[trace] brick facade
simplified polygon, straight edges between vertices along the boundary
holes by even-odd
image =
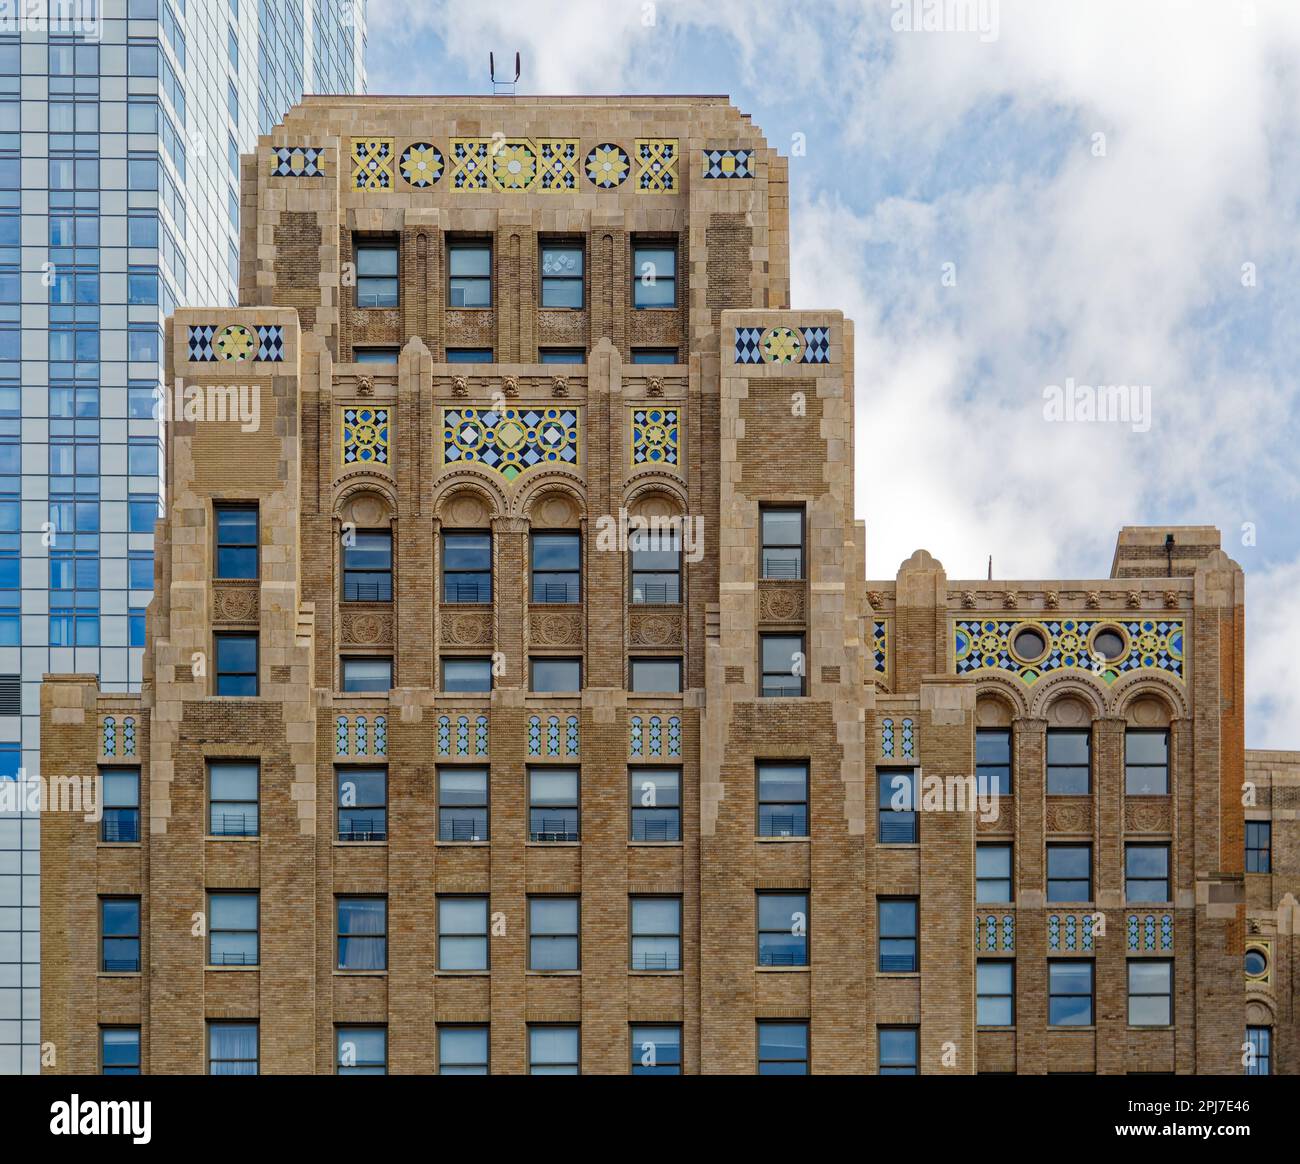
[[[919,1072],[1240,1072],[1247,907],[1277,904],[1243,872],[1242,575],[1208,530],[1175,530],[1178,571],[1150,569],[1153,530],[1123,530],[1110,580],[960,582],[921,549],[888,581],[865,579],[865,528],[853,518],[853,331],[837,310],[790,310],[787,165],[746,117],[721,98],[308,98],[242,163],[241,306],[177,312],[168,327],[168,369],[187,386],[242,385],[259,393],[260,424],[168,416],[167,494],[140,698],[99,694],[93,676],[48,676],[42,698],[43,773],[48,780],[119,766],[140,768],[141,839],[113,842],[75,812],[42,819],[43,1027],[58,1072],[98,1071],[101,1026],[139,1027],[145,1072],[204,1073],[209,1021],[257,1021],[261,1072],[334,1072],[338,1026],[384,1027],[388,1071],[439,1071],[439,1032],[460,1023],[488,1026],[492,1073],[528,1071],[531,1025],[578,1025],[583,1073],[628,1072],[634,1026],[679,1026],[685,1073],[754,1072],[760,1022],[806,1022],[808,1069],[826,1074],[880,1070],[881,1028],[914,1028]],[[958,804],[921,805],[916,843],[879,840],[878,780],[900,766],[956,787],[974,774],[978,729],[1012,731],[1011,791],[988,821]],[[704,552],[682,565],[680,602],[632,602],[629,555],[600,540],[621,511],[635,518],[699,518]],[[260,951],[253,967],[207,964],[206,892],[258,890]],[[223,758],[259,763],[257,836],[211,835],[207,770]],[[530,971],[529,899],[580,897],[579,968]],[[451,970],[439,960],[439,902],[465,895],[489,899],[488,971]],[[578,767],[581,840],[530,839],[529,771]],[[442,839],[439,769],[487,766],[491,840]],[[530,535],[541,530],[582,534],[581,602],[534,601]],[[350,895],[387,900],[384,968],[337,969],[336,908]],[[758,894],[806,894],[806,964],[756,964]],[[630,898],[680,898],[680,968],[630,962]],[[383,838],[339,840],[338,773],[381,765],[388,773]],[[445,537],[461,531],[491,531],[492,601],[443,602]],[[679,831],[661,840],[631,835],[629,796],[642,767],[681,770]],[[213,503],[244,502],[258,508],[257,580],[217,580]],[[757,762],[807,764],[806,829],[761,829]],[[102,969],[96,898],[141,898],[141,971]],[[346,596],[342,548],[355,530],[392,533],[392,595]],[[1052,640],[1055,662],[968,665],[978,624],[1032,624]],[[1133,958],[1172,959],[1172,1023],[1130,1027],[1126,975]],[[1053,728],[1091,729],[1091,780],[1077,796],[1047,793],[1045,743]],[[993,915],[997,958],[1015,961],[1013,1024],[979,1026],[975,977]],[[1143,909],[1125,904],[1125,844],[1137,838],[1169,847],[1169,900]],[[548,239],[580,242],[585,265],[581,307],[543,307],[539,249]],[[1092,1022],[1050,1024],[1048,958],[1095,965]],[[1127,729],[1168,731],[1168,794],[1125,795]],[[917,969],[879,969],[878,898],[915,898]],[[214,634],[257,634],[258,696],[215,695]],[[1046,900],[1048,844],[1091,844],[1090,898],[1063,906]],[[449,243],[491,243],[491,306],[452,305]],[[761,508],[801,508],[803,568],[782,572],[764,564]],[[359,244],[396,243],[397,306],[358,307]],[[674,294],[664,307],[637,308],[634,247],[648,242],[676,253]],[[1079,622],[1123,636],[1135,666],[1090,670],[1063,635]],[[1010,903],[976,904],[977,843],[1011,843]],[[792,673],[803,694],[764,695],[762,635],[803,636]],[[638,408],[676,413],[676,456],[639,460],[632,436]],[[649,695],[629,689],[629,659],[681,658],[683,691]],[[386,413],[386,456],[349,460],[346,409]],[[542,695],[529,689],[529,659],[582,658],[581,691]],[[343,691],[343,658],[392,659],[391,691]],[[443,660],[491,659],[491,693],[445,691]],[[443,166],[431,186],[408,181],[402,158],[429,143]],[[1154,949],[1130,950],[1130,914],[1158,917]],[[599,180],[610,145],[627,160],[625,181]],[[447,362],[453,348],[491,348],[492,364]],[[542,363],[547,347],[583,348],[583,364]],[[395,362],[357,362],[373,346],[401,349]],[[671,363],[638,363],[642,349],[670,350]],[[356,178],[357,142],[378,166]]]

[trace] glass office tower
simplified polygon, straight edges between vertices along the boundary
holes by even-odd
[[[364,93],[365,0],[48,0],[46,19],[8,14],[32,5],[6,5],[0,20],[0,1074],[40,1071],[38,818],[13,793],[18,775],[38,772],[39,686],[43,672],[96,672],[107,690],[139,687],[145,617],[153,576],[153,525],[160,512],[161,321],[179,305],[235,303],[238,279],[239,161],[304,93]]]

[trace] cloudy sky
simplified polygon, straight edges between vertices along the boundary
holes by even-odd
[[[1248,744],[1300,748],[1300,550],[1300,406],[1295,381],[1300,359],[1300,3],[1284,0],[970,0],[974,30],[914,28],[913,14],[935,0],[824,0],[800,6],[777,0],[369,0],[369,72],[371,93],[487,93],[487,53],[524,56],[520,94],[727,93],[791,160],[794,308],[840,307],[857,326],[857,511],[868,523],[868,575],[888,578],[917,546],[931,550],[954,578],[984,577],[989,553],[997,577],[1106,577],[1121,524],[1214,524],[1248,577]],[[1047,420],[1044,390],[1065,384],[1150,386],[1141,423]]]

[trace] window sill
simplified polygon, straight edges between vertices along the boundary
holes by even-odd
[[[1059,1026],[1049,1024],[1047,1028],[1049,1032],[1053,1032],[1078,1033],[1083,1034],[1096,1032],[1097,1028],[1094,1024],[1084,1025]]]
[[[755,966],[755,971],[759,973],[769,974],[786,973],[809,973],[811,969],[810,965],[796,966],[760,966]]]
[[[257,972],[261,969],[260,964],[252,965],[228,965],[205,964],[204,971],[225,972]]]
[[[903,972],[897,972],[877,971],[875,976],[878,978],[889,979],[918,979],[922,976],[919,971]]]
[[[667,970],[629,969],[628,974],[632,977],[680,977],[684,976],[684,970]]]
[[[525,976],[547,978],[565,978],[580,977],[582,973],[580,969],[565,970],[540,970],[528,969]]]
[[[757,843],[773,843],[777,844],[790,843],[809,843],[812,837],[808,834],[799,835],[783,836],[761,835],[754,838]]]
[[[97,972],[97,978],[116,979],[138,979],[142,977],[143,971],[121,971],[115,972],[102,970]]]
[[[630,840],[628,843],[629,848],[670,849],[679,849],[685,846],[683,841],[663,841],[659,842],[651,841],[642,841]]]
[[[97,847],[101,849],[140,849],[143,843],[139,841],[133,842],[114,842],[101,840],[97,842]]]
[[[977,1030],[981,1031],[1002,1032],[1014,1032],[1016,1028],[1014,1024],[1006,1025],[981,1025],[977,1024]]]
[[[485,839],[483,840],[457,841],[439,840],[434,841],[436,847],[459,848],[486,848],[490,846],[490,840]]]
[[[230,842],[255,842],[260,840],[260,834],[248,835],[226,835],[206,834],[204,839],[207,841]]]
[[[919,842],[893,842],[877,841],[877,845],[882,848],[898,850],[918,850],[922,847]]]
[[[379,970],[352,970],[337,968],[333,970],[333,976],[346,977],[387,977],[388,973],[387,969]]]
[[[490,970],[485,969],[481,970],[459,970],[439,969],[435,971],[435,977],[456,978],[490,978],[491,974]]]
[[[381,841],[352,841],[339,839],[335,839],[332,843],[335,847],[344,848],[386,848],[388,844],[387,840]]]

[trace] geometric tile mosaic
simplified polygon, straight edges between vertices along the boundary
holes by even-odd
[[[335,741],[335,756],[383,756],[387,754],[387,717],[382,715],[376,716],[372,725],[364,714],[351,718],[341,715],[336,718]]]
[[[1044,674],[1061,669],[1087,670],[1110,684],[1127,672],[1156,669],[1181,680],[1184,674],[1184,621],[1142,617],[1136,619],[1036,620],[969,619],[954,622],[954,656],[958,675],[993,669],[1015,674],[1029,686]],[[1031,626],[1047,638],[1050,647],[1042,658],[1030,660],[1018,658],[1009,644],[1022,626]],[[1089,651],[1094,630],[1105,627],[1122,629],[1128,650],[1111,661]]]
[[[1051,914],[1047,919],[1047,946],[1049,951],[1091,951],[1094,947],[1094,914]]]
[[[463,714],[454,717],[445,714],[438,717],[436,724],[436,749],[439,756],[486,757],[489,753],[489,721],[486,715],[478,714],[473,717]]]
[[[216,359],[212,344],[217,329],[215,325],[188,325],[188,346],[189,354],[188,358],[190,362],[210,362]]]
[[[883,675],[887,674],[888,664],[888,633],[886,620],[873,620],[873,665],[875,673]]]
[[[527,722],[527,752],[529,757],[564,758],[577,758],[579,754],[580,728],[578,715],[569,714],[562,719],[559,715],[550,715],[544,719],[537,715],[530,716]]]
[[[114,757],[120,753],[123,757],[136,757],[136,720],[134,716],[124,716],[119,724],[114,715],[104,716],[102,723],[101,752],[103,756]]]
[[[344,465],[369,464],[388,464],[390,456],[390,435],[388,410],[368,407],[349,407],[342,410],[342,461]]]
[[[629,755],[633,758],[645,759],[672,758],[681,757],[681,717],[652,715],[648,716],[634,715],[629,719]]]
[[[494,142],[496,148],[491,150],[491,177],[493,186],[503,192],[516,192],[526,190],[532,186],[538,174],[538,157],[532,143],[526,139],[519,139]]]
[[[262,362],[283,362],[283,327],[279,325],[258,325],[256,329],[259,343],[256,360]]]
[[[630,174],[630,161],[626,152],[615,143],[603,143],[594,147],[587,155],[585,162],[586,173],[590,181],[600,189],[612,189],[622,184]]]
[[[1015,918],[1013,914],[981,914],[976,916],[976,951],[981,952],[1015,952]]]
[[[703,178],[708,179],[738,179],[754,177],[751,167],[752,151],[741,149],[718,150],[704,150],[703,157]]]
[[[571,409],[546,408],[528,409],[512,408],[492,409],[466,408],[444,410],[442,452],[444,464],[472,463],[481,465],[511,482],[530,469],[549,464],[561,464],[576,467],[579,460],[580,421],[578,413]]]
[[[452,169],[452,185],[455,190],[484,190],[488,189],[489,153],[492,139],[474,138],[452,138],[450,142],[450,158]]]
[[[403,150],[399,162],[399,170],[404,180],[410,185],[417,188],[429,187],[438,181],[443,172],[444,166],[443,156],[435,146],[429,143],[417,142],[409,145]]]
[[[635,148],[639,166],[638,173],[638,188],[641,193],[676,193],[679,184],[677,171],[678,153],[678,139],[668,139],[636,139]]]
[[[372,139],[356,139],[352,141],[353,187],[359,190],[384,190],[392,188],[394,179],[393,166],[394,143],[392,138],[376,138]]]
[[[892,718],[886,718],[881,721],[881,758],[890,759],[915,759],[915,732],[914,721],[910,718],[906,718],[901,721],[901,730],[896,731],[895,722]]]
[[[252,360],[258,362],[283,362],[283,325],[253,325],[233,324],[223,327],[213,324],[191,325],[187,329],[188,358],[190,362],[232,362]]]
[[[1127,952],[1165,952],[1173,950],[1173,916],[1167,912],[1159,915],[1151,914],[1139,915],[1133,914],[1127,915]]]
[[[218,333],[212,342],[212,347],[219,361],[241,361],[250,359],[255,353],[258,345],[254,333],[244,325],[234,324],[225,327]]]
[[[272,162],[271,177],[316,177],[324,175],[323,160],[323,147],[284,146],[272,148]]]
[[[578,188],[579,139],[536,139],[541,165],[541,190],[549,192],[572,192]]]
[[[777,364],[804,363],[824,364],[829,362],[829,328],[824,326],[792,328],[774,325],[765,329],[753,327],[738,327],[734,329],[734,362],[741,364],[773,363]]]
[[[679,461],[679,431],[677,410],[649,407],[638,407],[633,410],[631,448],[633,466],[650,464],[661,465],[677,465]]]

